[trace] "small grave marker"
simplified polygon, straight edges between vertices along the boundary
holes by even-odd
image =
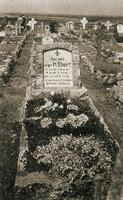
[[[88,22],[89,21],[85,18],[87,17],[83,17],[82,21],[81,19],[82,28],[85,30],[86,29],[86,25]]]
[[[44,28],[46,32],[50,32],[50,27],[47,23],[47,26],[46,24]]]
[[[34,31],[35,27],[35,26],[37,23],[36,19],[35,21],[34,18],[33,18],[28,22],[28,26],[30,26],[31,31]]]
[[[123,24],[118,24],[117,27],[117,31],[119,35],[123,35]]]
[[[73,30],[74,28],[74,23],[71,21],[70,21],[66,23],[66,26],[68,30]]]
[[[112,23],[109,21],[108,20],[105,24],[105,25],[108,31],[109,29],[110,31],[110,27],[112,26]]]
[[[6,33],[3,31],[0,32],[0,37],[5,37]]]

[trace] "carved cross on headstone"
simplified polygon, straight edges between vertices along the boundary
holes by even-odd
[[[108,20],[105,24],[105,25],[108,31],[109,29],[110,31],[110,27],[112,26],[112,23],[109,21]]]
[[[58,56],[60,55],[60,52],[57,50],[56,49],[55,55]]]
[[[81,21],[82,27],[85,31],[86,24],[88,23],[88,19],[87,21],[86,17],[83,17],[83,18]]]

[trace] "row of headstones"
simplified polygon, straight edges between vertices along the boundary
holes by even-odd
[[[85,18],[87,17],[83,17],[83,18],[80,22],[80,29],[81,27],[84,31],[87,27],[87,24],[90,22]],[[69,21],[65,23],[66,28],[69,30],[73,30],[74,28],[74,22],[73,21]],[[106,30],[110,30],[110,28],[113,24],[109,21],[108,21],[103,25],[108,29]],[[50,30],[50,26],[48,24],[44,26],[45,31],[46,30]],[[93,25],[95,30],[97,29],[97,27],[96,23]],[[62,25],[63,27],[63,24]]]
[[[0,37],[5,37],[6,35],[10,35],[17,36],[21,35],[22,32],[26,32],[28,30],[34,31],[35,25],[36,23],[37,25],[37,21],[33,18],[30,19],[30,20],[27,18],[23,16],[24,17],[18,17],[17,22],[16,20],[15,25],[14,24],[13,26],[9,20],[8,23],[5,27],[3,32],[2,30],[0,33]]]
[[[11,24],[9,21],[5,28],[5,31],[0,32],[0,36],[3,37],[7,34],[11,34],[11,31],[14,30],[14,35],[18,36],[19,35],[20,35],[23,29],[28,30],[34,31],[35,30],[35,26],[37,23],[37,21],[33,18],[32,17],[29,21],[28,18],[20,17],[18,17],[17,22],[16,20],[15,25],[11,25]],[[85,30],[87,28],[87,24],[89,24],[88,19],[87,21],[86,17],[84,17],[79,21],[81,22],[80,26],[80,30],[81,29]],[[74,28],[74,23],[73,21],[69,21],[67,22],[66,22],[65,26],[67,29],[68,30],[73,30]],[[44,25],[44,24],[42,21],[41,29],[44,29],[46,31],[50,31],[50,25],[48,24]],[[121,34],[123,33],[123,26],[122,24],[118,24],[117,27],[117,31],[120,35]],[[111,30],[110,29],[113,24],[109,21],[108,21],[103,25],[105,26],[107,30]],[[94,30],[97,30],[98,27],[96,23],[93,24]],[[25,20],[22,19],[24,18]],[[62,25],[63,27],[63,24]]]
[[[19,17],[16,22],[15,25],[17,30],[20,31],[21,31],[22,26],[24,26],[24,28],[29,29],[32,31],[34,31],[35,25],[36,23],[37,25],[37,21],[33,18],[29,19],[25,17],[25,18],[24,22],[22,17]]]

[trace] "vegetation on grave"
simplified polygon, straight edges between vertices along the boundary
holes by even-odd
[[[24,48],[22,50],[22,54],[18,60],[16,64],[16,68],[14,70],[14,77],[13,75],[10,81],[10,87],[6,86],[6,87],[1,83],[0,88],[1,86],[2,91],[0,91],[1,98],[0,107],[1,112],[0,121],[0,157],[1,155],[0,162],[0,199],[13,200],[14,200],[14,195],[15,193],[14,188],[15,180],[17,173],[17,164],[19,151],[20,139],[21,124],[18,122],[20,118],[20,114],[19,110],[22,104],[22,102],[25,97],[25,85],[23,84],[25,80],[24,79],[26,72],[25,70],[28,70],[28,63],[30,54],[31,38],[30,43],[26,44]],[[7,50],[7,45],[4,44],[2,51],[6,50],[10,51],[11,45],[12,44],[9,45]],[[13,42],[15,46],[15,39],[19,40],[20,39],[11,38],[14,40]],[[8,41],[10,41],[9,38]],[[13,44],[12,47],[13,49]]]
[[[8,83],[14,69],[15,63],[16,65],[17,60],[19,57],[23,47],[25,45],[25,41],[27,38],[27,34],[25,34],[21,39],[17,37],[11,38],[7,38],[4,40],[3,41],[1,45],[0,46],[1,46],[1,50],[2,50],[0,54],[1,54],[1,56],[0,60],[2,64],[0,67],[0,77],[5,84]]]
[[[78,128],[86,124],[88,120],[88,118],[85,114],[81,114],[79,107],[72,102],[71,99],[67,99],[63,94],[58,92],[52,95],[52,94],[47,98],[42,98],[42,104],[39,108],[35,108],[34,112],[36,113],[34,114],[39,114],[40,112],[40,124],[42,128],[50,128],[51,126],[55,126],[58,128],[62,128],[66,127],[73,128]]]
[[[90,134],[92,130],[93,132],[94,130],[95,134],[99,134],[103,133],[103,125],[101,125],[99,119],[98,120],[91,111],[87,101],[86,103],[80,101],[78,97],[70,98],[69,95],[65,94],[61,91],[56,91],[58,92],[51,92],[51,94],[47,93],[42,93],[39,98],[34,99],[27,101],[26,112],[25,111],[26,118],[24,119],[24,123],[29,135],[29,141],[31,141],[34,137],[33,132],[36,132],[37,138],[38,138],[42,138],[40,133],[41,131],[43,136],[44,134],[44,137],[50,137],[54,135],[69,134],[77,135],[82,134]],[[40,139],[39,140],[37,139],[37,142],[40,142]],[[42,143],[43,141],[43,137],[41,141]]]
[[[32,173],[38,171],[48,177],[44,183],[41,178],[40,183],[33,183],[29,185],[18,187],[16,195],[18,200],[23,200],[25,197],[32,200],[40,198],[48,200],[56,200],[60,199],[63,200],[80,199],[87,200],[94,199],[94,192],[95,178],[96,174],[103,174],[105,178],[111,175],[114,164],[114,158],[115,156],[111,149],[111,142],[107,143],[104,137],[104,127],[101,126],[98,119],[91,112],[87,102],[79,102],[78,98],[71,98],[60,91],[43,94],[39,98],[27,100],[26,114],[26,118],[24,121],[29,137],[28,143],[29,147],[29,151],[27,150],[23,153],[20,162],[23,162],[26,171]],[[105,197],[107,194],[108,188],[105,188]],[[49,188],[47,193],[45,193],[45,188]],[[48,186],[50,181],[50,187]]]
[[[96,174],[104,172],[105,176],[110,174],[112,170],[112,160],[111,156],[108,152],[103,141],[99,140],[92,134],[91,136],[78,137],[74,137],[71,135],[63,135],[59,137],[53,137],[49,144],[43,147],[39,146],[37,147],[36,151],[32,154],[33,158],[37,161],[39,165],[44,166],[47,168],[49,176],[58,176],[62,177],[63,181],[59,182],[54,182],[52,187],[54,188],[50,192],[49,199],[66,199],[75,198],[81,199],[82,197],[87,200],[91,198],[93,199],[94,191],[94,178]]]
[[[112,160],[111,156],[108,152],[104,142],[96,138],[93,133],[91,136],[75,137],[71,134],[69,135],[65,135],[53,137],[49,144],[45,146],[38,146],[36,150],[32,155],[36,159],[39,164],[44,163],[44,165],[48,165],[49,167],[49,173],[57,173],[62,176],[72,180],[72,179],[77,178],[76,177],[79,173],[82,179],[86,176],[93,179],[96,173],[111,173],[112,169]]]
[[[13,200],[14,198],[14,189],[15,179],[17,172],[17,163],[19,151],[19,135],[21,130],[21,126],[18,122],[14,123],[13,124],[9,123],[3,119],[2,122],[2,126],[0,136],[0,156],[1,154],[0,163],[0,199]]]
[[[112,66],[110,65],[108,68],[106,63],[102,61],[102,65],[101,66],[103,66],[106,70],[109,70],[110,73],[110,70],[112,70]],[[116,65],[116,68],[118,68],[119,71],[119,66],[118,65]],[[38,199],[39,196],[38,196],[38,194],[37,194],[37,197],[34,197]],[[101,104],[101,107],[104,107],[104,105]],[[117,133],[118,129],[116,130],[116,133]],[[30,197],[29,200],[32,198]],[[109,43],[107,43],[107,46]],[[121,174],[119,176],[121,176]],[[72,198],[69,198],[72,199]],[[110,118],[110,116],[109,117]],[[35,186],[34,187],[35,188]],[[67,187],[65,186],[65,187]],[[115,199],[115,197],[114,198]],[[116,47],[116,46],[115,46]],[[114,66],[114,65],[113,65]],[[111,113],[112,113],[112,112]],[[109,119],[110,120],[110,119]],[[115,124],[115,123],[114,123]],[[115,126],[115,125],[114,125]],[[60,130],[61,130],[61,129]],[[8,145],[9,146],[9,145]],[[114,196],[115,196],[115,195]],[[65,198],[64,198],[65,199]],[[53,199],[54,200],[54,199]],[[119,199],[118,200],[119,200]]]

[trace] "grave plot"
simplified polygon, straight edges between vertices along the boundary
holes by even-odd
[[[20,54],[25,43],[25,41],[27,38],[29,34],[30,33],[26,33],[24,36],[16,37],[7,37],[1,42],[0,47],[0,77],[4,83],[7,83],[9,79],[9,78],[11,75],[14,68],[14,66]]]
[[[31,47],[33,39],[31,34],[27,39],[20,56],[17,61],[16,66],[14,69],[13,73],[9,82],[6,86],[0,85],[0,105],[1,117],[0,122],[1,126],[0,133],[1,138],[0,143],[0,151],[1,155],[0,164],[0,172],[2,176],[0,188],[0,199],[14,199],[14,189],[15,179],[17,171],[17,163],[19,150],[20,140],[20,134],[22,129],[21,116],[21,110],[22,102],[24,101],[26,90],[26,75],[28,71]],[[2,93],[1,91],[2,88]]]
[[[99,83],[102,87],[103,88],[107,89],[107,93],[109,97],[113,98],[115,103],[120,107],[122,107],[123,102],[122,104],[123,89],[122,85],[123,77],[122,55],[122,49],[117,43],[113,37],[107,33],[105,33],[105,38],[103,34],[103,37],[100,42],[100,55],[97,54],[99,54],[99,50],[95,41],[93,40],[80,44],[78,42],[78,44],[80,48],[81,66],[85,68],[90,73],[91,73],[94,78],[95,79],[99,81]]]
[[[18,173],[15,184],[16,196],[17,200],[31,199],[58,200],[56,199],[71,200],[81,199],[86,200],[106,199],[107,193],[110,186],[112,170],[114,166],[116,156],[118,149],[118,145],[112,136],[102,117],[97,110],[89,96],[86,88],[82,86],[82,82],[80,82],[80,68],[79,63],[78,48],[66,43],[54,43],[50,45],[41,45],[35,42],[32,48],[31,63],[28,75],[28,80],[26,97],[24,105],[23,122],[25,130],[21,136],[20,153],[18,161]],[[65,71],[66,77],[63,75]]]

